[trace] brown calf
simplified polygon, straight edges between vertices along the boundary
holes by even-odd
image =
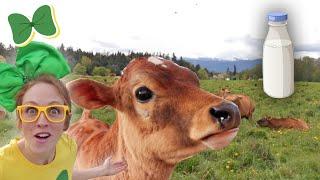
[[[195,73],[186,68],[177,65],[171,61],[153,57],[133,59],[124,70],[122,76],[113,86],[109,87],[97,82],[86,79],[79,79],[67,84],[72,100],[77,104],[87,109],[101,108],[108,105],[113,107],[116,111],[116,119],[110,128],[102,122],[86,117],[72,125],[68,133],[77,140],[78,146],[77,163],[78,169],[96,166],[104,162],[105,158],[111,155],[116,160],[126,159],[129,170],[108,178],[113,179],[132,179],[136,180],[151,179],[168,179],[177,163],[195,154],[208,148],[215,149],[221,149],[227,146],[237,134],[240,118],[240,114],[237,106],[199,88],[199,81]]]
[[[253,102],[250,98],[250,97],[245,95],[239,94],[231,94],[231,91],[228,89],[224,88],[218,93],[220,97],[222,97],[227,100],[234,102],[238,107],[240,111],[241,117],[241,118],[252,119],[252,115],[255,109],[255,106]]]
[[[263,118],[256,122],[262,127],[267,127],[275,129],[283,128],[287,128],[301,130],[308,130],[309,128],[309,127],[306,122],[303,121],[303,120],[291,118],[276,118],[267,117]]]

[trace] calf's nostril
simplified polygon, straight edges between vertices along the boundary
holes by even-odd
[[[222,127],[224,127],[224,125],[226,122],[227,121],[231,118],[231,116],[229,112],[224,110],[219,110],[214,108],[210,108],[210,110],[209,111],[212,116],[215,117]]]

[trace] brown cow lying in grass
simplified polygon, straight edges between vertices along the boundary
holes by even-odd
[[[255,106],[253,102],[250,98],[250,97],[245,95],[239,94],[231,94],[231,91],[228,89],[225,88],[221,89],[219,93],[218,93],[220,97],[222,97],[227,100],[231,101],[238,105],[239,111],[240,109],[241,118],[252,119],[252,115],[255,109]]]
[[[291,118],[276,118],[267,117],[263,118],[256,122],[262,127],[267,127],[275,129],[283,128],[287,128],[301,130],[308,130],[309,128],[309,127],[306,122],[303,121],[303,120]]]
[[[237,134],[240,118],[240,114],[237,106],[199,88],[199,81],[195,73],[186,68],[177,65],[171,61],[151,57],[132,60],[125,69],[122,76],[113,86],[109,87],[97,82],[86,79],[78,79],[67,84],[72,100],[77,104],[87,109],[95,109],[110,105],[116,110],[116,119],[110,128],[102,122],[89,118],[84,118],[72,125],[68,133],[78,142],[77,168],[87,168],[96,166],[104,162],[105,158],[111,155],[114,160],[126,159],[129,170],[108,178],[113,179],[131,179],[135,180],[150,179],[168,179],[177,163],[196,154],[208,148],[215,149],[221,149],[227,146]]]

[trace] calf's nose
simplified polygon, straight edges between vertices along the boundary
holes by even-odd
[[[209,108],[209,112],[213,120],[220,124],[221,128],[225,129],[229,129],[234,128],[239,126],[240,122],[240,113],[238,107],[238,106],[231,102],[229,102],[223,101],[223,102],[216,106],[212,107]]]

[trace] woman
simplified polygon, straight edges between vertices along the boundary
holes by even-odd
[[[25,47],[19,49],[17,53],[16,68],[6,64],[0,64],[0,77],[7,81],[0,83],[0,104],[10,111],[16,109],[18,120],[18,127],[21,132],[22,138],[18,138],[13,140],[7,145],[0,149],[0,180],[25,179],[50,179],[57,180],[78,179],[87,179],[102,176],[113,175],[127,168],[124,161],[112,163],[109,157],[103,165],[90,169],[73,171],[77,148],[76,142],[63,133],[69,126],[71,115],[71,101],[67,90],[64,84],[58,79],[69,73],[69,69],[63,56],[54,48],[43,43],[33,42]],[[12,98],[16,95],[16,99]]]

